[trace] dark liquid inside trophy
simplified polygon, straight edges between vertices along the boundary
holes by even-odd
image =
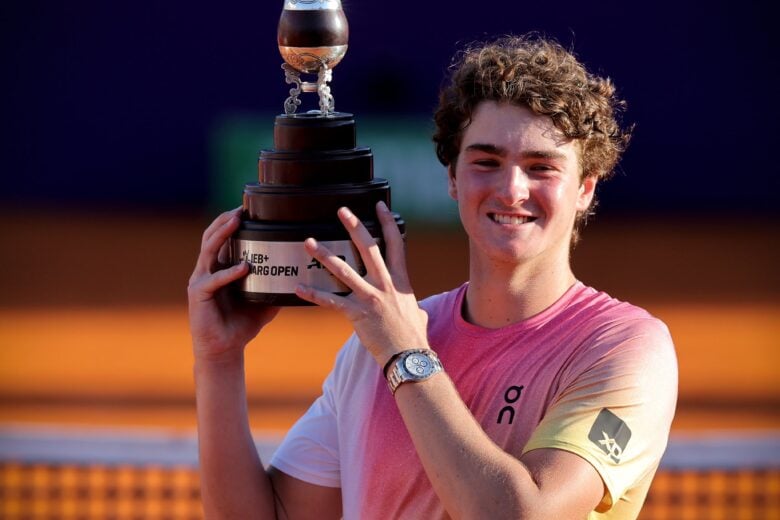
[[[260,151],[258,182],[245,184],[241,227],[231,239],[232,262],[249,262],[250,273],[237,284],[240,296],[246,300],[277,306],[309,305],[294,294],[297,285],[304,284],[337,294],[348,294],[350,290],[304,251],[303,240],[313,236],[363,275],[365,270],[356,249],[336,216],[337,209],[346,205],[358,216],[381,245],[381,228],[376,218],[375,205],[381,200],[390,207],[390,187],[386,180],[373,177],[373,157],[370,148],[356,146],[355,120],[352,114],[336,112],[328,83],[332,77],[332,69],[346,54],[348,39],[348,24],[339,0],[286,0],[279,23],[278,41],[287,83],[294,86],[284,104],[285,114],[275,117],[273,149]],[[319,109],[296,114],[301,102],[299,95],[310,92],[319,94]],[[301,81],[301,74],[317,74],[317,83]],[[396,221],[404,232],[404,222],[396,214]]]

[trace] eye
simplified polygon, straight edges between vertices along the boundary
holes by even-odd
[[[500,164],[498,160],[491,158],[479,158],[481,159],[476,159],[472,161],[473,165],[484,168],[497,168]]]
[[[548,163],[536,163],[528,166],[528,171],[532,174],[539,177],[549,177],[555,175],[559,170],[555,165]]]
[[[551,171],[556,169],[555,167],[549,164],[545,163],[539,163],[531,165],[529,169],[532,171]]]

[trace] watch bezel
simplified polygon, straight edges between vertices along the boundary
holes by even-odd
[[[435,365],[431,356],[425,353],[414,351],[403,357],[402,367],[410,378],[420,380],[431,376],[435,369]],[[415,370],[415,366],[409,366],[414,363],[414,360],[419,360],[425,364],[420,367],[421,372]]]
[[[394,394],[398,387],[405,382],[419,382],[427,379],[439,372],[443,372],[443,367],[435,351],[431,349],[411,349],[402,352],[392,364],[387,376],[387,383],[390,390]],[[430,362],[430,366],[426,368],[422,374],[413,372],[407,368],[406,363],[408,359],[417,354]]]

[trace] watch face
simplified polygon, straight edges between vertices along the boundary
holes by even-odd
[[[418,353],[414,353],[405,358],[404,363],[404,367],[413,377],[425,377],[431,374],[433,370],[433,363],[426,355]]]

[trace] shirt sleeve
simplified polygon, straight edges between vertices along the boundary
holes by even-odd
[[[606,488],[605,495],[595,511],[606,512],[631,488],[639,485],[648,486],[666,446],[677,397],[677,362],[671,337],[664,323],[648,317],[605,327],[590,338],[588,344],[564,371],[559,392],[522,452],[543,448],[557,448],[577,454],[589,462],[601,476]]]
[[[338,425],[338,403],[340,372],[344,370],[345,358],[349,356],[349,346],[355,347],[356,341],[354,335],[340,351],[333,369],[324,381],[321,394],[313,403],[307,411],[290,429],[272,457],[270,465],[296,478],[312,484],[329,487],[341,487],[341,482]]]

